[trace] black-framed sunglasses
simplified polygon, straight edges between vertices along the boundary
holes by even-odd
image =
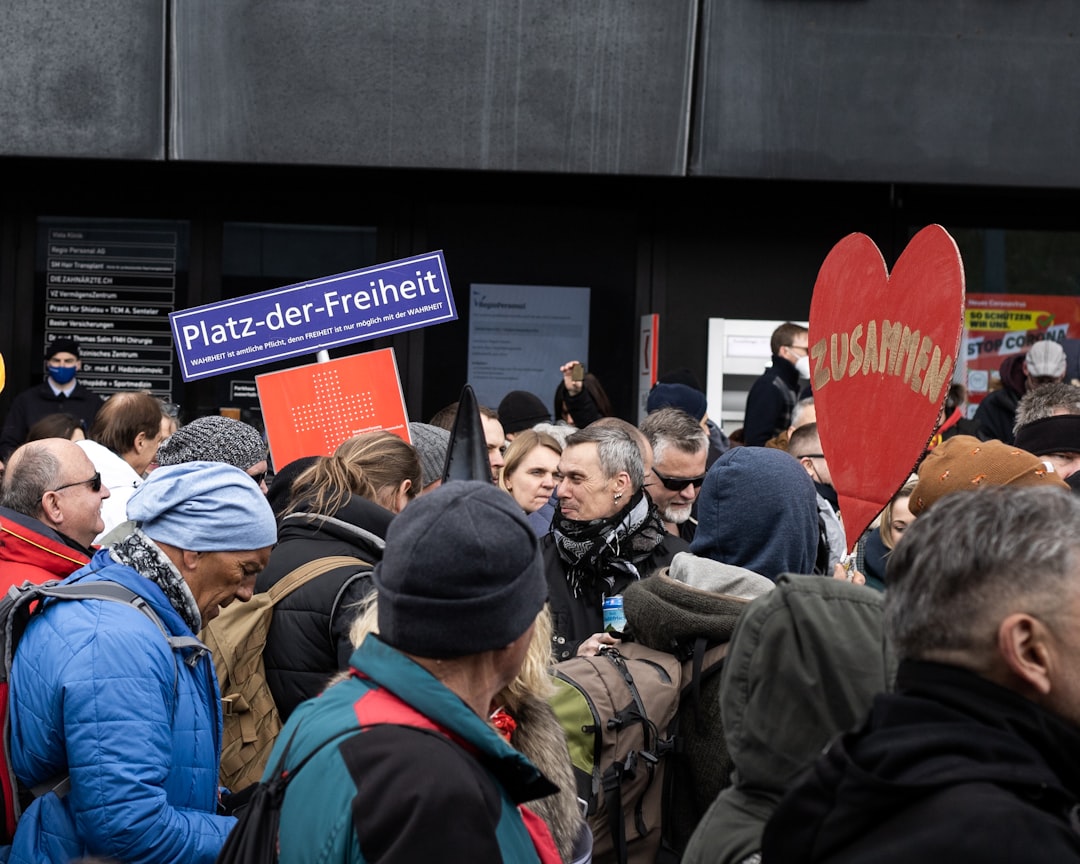
[[[264,471],[257,474],[250,475],[256,484],[256,485],[260,485],[265,479],[267,475],[267,471]]]
[[[664,487],[670,491],[679,492],[683,491],[686,487],[692,484],[697,489],[701,487],[706,476],[705,474],[690,478],[678,478],[668,477],[662,474],[653,467],[653,473],[661,482]]]
[[[58,492],[67,488],[89,484],[92,491],[96,493],[100,491],[101,487],[101,477],[100,472],[96,472],[91,478],[62,485],[54,489],[47,491]]]

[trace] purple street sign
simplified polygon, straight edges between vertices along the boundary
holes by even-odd
[[[172,313],[169,317],[183,380],[190,381],[396,333],[457,319],[457,314],[441,250],[430,253]]]

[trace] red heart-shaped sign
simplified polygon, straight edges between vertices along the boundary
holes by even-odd
[[[837,493],[850,551],[866,528],[906,480],[932,436],[939,411],[951,382],[963,329],[964,271],[955,240],[939,225],[929,225],[914,236],[889,274],[879,249],[869,237],[856,233],[847,236],[830,251],[819,272],[812,298],[809,323],[811,375],[821,446]]]

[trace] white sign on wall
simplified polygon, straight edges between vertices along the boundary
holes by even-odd
[[[711,418],[716,406],[721,406],[719,421],[725,432],[729,433],[742,425],[748,388],[730,386],[732,376],[760,376],[771,363],[772,354],[770,344],[772,333],[785,320],[735,319],[713,318],[709,320],[708,341],[707,399]],[[730,383],[725,386],[725,375]],[[795,322],[808,326],[806,322]]]
[[[575,359],[588,367],[590,289],[585,287],[482,284],[471,284],[470,289],[469,312],[468,382],[472,385],[480,404],[495,408],[510,390],[523,390],[534,393],[546,404],[550,404],[561,378],[560,365]]]

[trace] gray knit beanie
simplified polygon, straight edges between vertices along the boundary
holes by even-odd
[[[413,445],[419,455],[422,471],[422,488],[442,478],[450,436],[449,431],[440,427],[418,422],[409,422],[409,430]]]
[[[546,602],[548,590],[537,537],[513,498],[487,481],[453,480],[411,502],[390,524],[383,555],[372,576],[377,589],[379,639],[398,649],[420,657],[440,659],[470,655],[505,647],[526,632]]]
[[[222,462],[244,470],[267,459],[267,449],[259,432],[247,423],[217,415],[212,415],[199,418],[181,427],[160,445],[157,455],[158,464],[164,466],[200,461]]]

